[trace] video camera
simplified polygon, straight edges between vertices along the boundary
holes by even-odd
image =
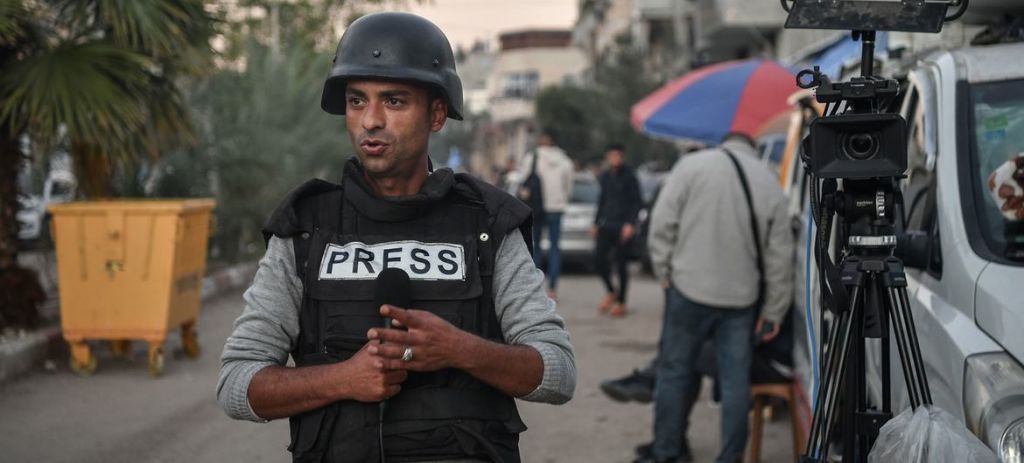
[[[900,115],[878,112],[876,102],[894,100],[900,91],[896,80],[865,77],[855,77],[850,82],[833,83],[815,67],[813,71],[807,70],[798,74],[798,84],[803,88],[817,87],[816,99],[820,102],[834,105],[845,101],[850,109],[849,114],[831,115],[811,121],[809,137],[805,141],[803,152],[810,157],[804,159],[813,174],[820,178],[834,178],[860,179],[901,176],[907,167],[906,123]]]
[[[785,28],[852,30],[854,38],[863,42],[861,75],[846,82],[834,83],[817,69],[800,71],[796,81],[801,88],[817,88],[816,99],[830,108],[823,117],[812,122],[809,136],[804,143],[804,161],[811,173],[820,178],[835,179],[865,179],[901,176],[907,167],[906,140],[906,123],[901,116],[883,111],[900,94],[898,81],[873,76],[875,30],[940,33],[943,22],[959,18],[966,10],[968,0],[794,0],[790,6],[786,0],[781,0],[783,6],[789,13]],[[844,104],[846,112],[838,114],[837,109]],[[949,8],[957,8],[953,15],[947,16]]]

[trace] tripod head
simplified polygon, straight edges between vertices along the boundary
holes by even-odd
[[[820,72],[820,68],[816,66],[811,70],[802,70],[797,77],[799,87],[808,89],[817,87],[815,98],[818,102],[829,104],[845,101],[852,102],[871,102],[896,97],[900,89],[898,82],[893,79],[880,79],[876,77],[866,77],[862,76],[854,77],[849,82],[833,83],[828,76]]]

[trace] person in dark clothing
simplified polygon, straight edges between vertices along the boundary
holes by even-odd
[[[752,384],[786,383],[792,381],[793,373],[794,324],[792,311],[788,311],[781,325],[779,333],[773,340],[755,344],[750,373],[750,380]],[[604,381],[600,385],[600,390],[611,399],[617,402],[628,402],[649,403],[653,400],[658,358],[654,357],[650,364],[623,377]],[[694,366],[695,372],[700,375],[715,379],[717,374],[713,344],[707,341],[701,348]],[[682,444],[677,462],[692,462],[693,457],[685,435],[689,424],[688,417],[684,417]],[[645,462],[653,459],[653,441],[636,446],[635,451],[637,457],[636,462]],[[684,392],[684,402],[688,404],[686,408],[692,408],[700,395],[700,383],[695,387]],[[721,401],[719,383],[715,380],[711,399],[717,403]]]
[[[642,207],[642,198],[638,180],[634,171],[624,163],[625,150],[621,144],[612,144],[607,147],[605,154],[607,169],[599,176],[600,192],[597,212],[591,234],[596,238],[595,257],[595,267],[602,279],[607,290],[607,294],[599,307],[600,312],[615,317],[625,316],[626,310],[626,294],[628,283],[628,270],[629,246],[636,232],[637,215]],[[608,263],[613,252],[619,277],[619,285],[617,291],[613,284]]]

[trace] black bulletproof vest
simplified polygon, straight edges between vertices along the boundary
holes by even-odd
[[[304,285],[298,345],[292,355],[298,367],[346,360],[367,343],[367,330],[384,324],[374,303],[374,277],[384,263],[406,269],[411,278],[412,308],[431,311],[461,329],[498,342],[504,342],[494,311],[492,283],[495,252],[503,233],[492,229],[485,205],[479,198],[456,192],[456,178],[449,170],[432,173],[419,196],[400,200],[376,197],[369,193],[354,163],[347,165],[343,186],[303,198],[294,205],[300,234],[294,238],[297,266]],[[518,434],[525,430],[512,398],[458,370],[450,369],[436,372],[410,373],[399,394],[389,399],[384,418],[384,446],[388,462],[424,461],[465,458],[519,463]],[[342,401],[291,418],[291,450],[295,462],[371,462],[380,460],[378,440],[379,404]]]

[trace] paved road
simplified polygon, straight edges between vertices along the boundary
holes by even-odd
[[[93,378],[78,378],[68,370],[65,358],[58,359],[55,371],[35,373],[0,388],[0,447],[3,461],[89,462],[287,462],[287,421],[259,424],[231,421],[224,416],[213,397],[219,365],[218,354],[242,305],[240,293],[207,302],[200,323],[200,342],[205,349],[199,360],[188,360],[172,353],[180,350],[180,340],[175,337],[167,342],[168,358],[163,378],[153,379],[147,375],[145,345],[137,342],[131,360],[112,359],[108,349],[98,347],[99,369]],[[651,439],[651,406],[613,403],[596,388],[601,380],[626,373],[652,358],[660,328],[661,296],[654,282],[640,277],[632,287],[632,312],[621,321],[599,317],[593,307],[603,292],[596,278],[583,275],[570,275],[562,280],[560,311],[567,321],[578,356],[579,382],[574,401],[562,407],[521,403],[521,413],[530,429],[522,437],[522,451],[525,462],[630,462],[633,445]],[[712,461],[717,447],[718,412],[703,398],[695,411],[690,439],[698,461]],[[764,462],[781,462],[790,459],[788,424],[784,420],[766,427]]]

